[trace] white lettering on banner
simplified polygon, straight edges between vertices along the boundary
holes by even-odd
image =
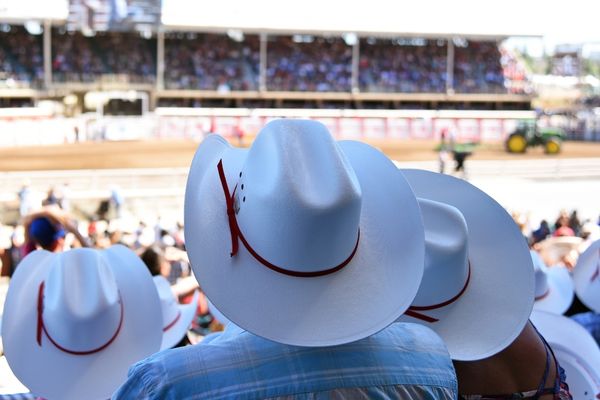
[[[361,130],[361,122],[359,118],[341,118],[339,126],[340,126],[340,130],[339,137],[345,139],[360,139],[363,133]]]
[[[171,139],[189,139],[200,140],[212,130],[226,137],[237,137],[237,133],[241,131],[243,135],[254,136],[266,123],[276,118],[263,116],[160,116],[150,115],[142,117],[105,117],[97,120],[95,115],[86,115],[79,118],[0,118],[0,147],[70,143],[75,141],[75,126],[80,127],[78,140],[131,140],[156,138]],[[385,138],[399,140],[439,138],[441,131],[446,128],[461,141],[502,141],[517,127],[518,119],[484,118],[446,118],[370,117],[366,118],[352,117],[314,117],[324,124],[337,139]]]
[[[411,129],[411,137],[419,139],[429,139],[433,138],[433,131],[432,120],[423,118],[416,118],[412,120]]]
[[[372,138],[381,139],[386,137],[386,132],[385,119],[381,118],[365,118],[363,121],[364,133],[365,138]]]
[[[388,130],[387,133],[387,137],[391,139],[408,139],[410,136],[410,132],[409,123],[408,119],[400,118],[388,118],[388,122],[387,126]]]
[[[475,119],[460,119],[458,121],[457,140],[462,141],[478,142],[480,140],[479,129],[479,121]]]
[[[488,140],[491,141],[502,140],[503,136],[501,120],[495,119],[486,119],[482,121],[482,125],[481,140],[484,141]]]

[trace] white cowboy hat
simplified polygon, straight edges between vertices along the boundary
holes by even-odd
[[[592,243],[579,257],[576,265],[573,271],[573,277],[576,294],[583,304],[597,313],[600,313],[600,240]]]
[[[12,279],[5,303],[2,331],[7,361],[17,378],[35,394],[48,399],[107,399],[126,378],[129,366],[159,350],[162,336],[162,319],[159,313],[147,310],[158,310],[160,306],[156,289],[147,268],[132,251],[117,244],[104,251],[82,248],[62,253],[52,253],[42,250],[33,252],[22,260]]]
[[[207,296],[222,313],[235,324],[257,335],[281,343],[305,346],[328,346],[355,341],[375,333],[392,323],[412,302],[422,276],[424,257],[423,226],[416,199],[409,185],[390,160],[381,152],[366,144],[352,141],[335,142],[323,124],[309,120],[273,120],[262,129],[249,150],[233,148],[220,136],[210,135],[199,146],[192,163],[187,183],[185,201],[185,234],[189,256],[195,275]]]
[[[210,313],[213,317],[215,319],[221,324],[224,326],[231,324],[231,321],[220,312],[214,305],[210,300],[207,300],[208,308]]]
[[[542,311],[534,310],[531,316],[532,322],[549,344],[560,366],[564,368],[566,375],[566,381],[573,399],[596,399],[600,392],[600,349],[592,336],[579,324],[569,318],[556,314]]]
[[[556,237],[551,237],[539,242],[536,246],[540,255],[546,264],[550,267],[557,265],[563,264],[563,258],[572,252],[577,252],[577,250],[583,241],[583,238],[572,236],[560,236]]]
[[[179,304],[172,290],[169,281],[162,276],[154,276],[153,278],[157,289],[160,301],[163,321],[163,328],[162,326],[163,338],[160,350],[171,348],[181,341],[181,339],[185,336],[196,313],[199,291],[195,291],[192,300],[189,304]]]
[[[537,310],[552,312],[559,314],[564,314],[569,308],[574,298],[574,287],[572,279],[568,270],[562,266],[557,266],[550,268],[547,267],[539,255],[534,249],[530,251],[534,267],[535,279],[535,300],[533,308]]]
[[[494,355],[513,342],[525,325],[532,309],[534,297],[534,285],[532,261],[525,240],[511,217],[496,201],[474,186],[463,180],[446,175],[420,170],[401,170],[418,197],[424,221],[426,247],[425,270],[419,291],[412,305],[399,320],[419,323],[430,327],[444,340],[453,359],[467,361],[481,359]]]

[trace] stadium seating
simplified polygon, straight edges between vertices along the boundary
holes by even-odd
[[[266,42],[266,62],[264,66],[264,87],[260,88],[260,39],[258,35],[231,35],[211,33],[169,32],[165,34],[164,89],[201,90],[219,92],[266,90],[271,92],[414,93],[437,94],[452,90],[456,93],[521,94],[531,92],[527,73],[517,58],[494,41],[479,41],[455,40],[453,79],[449,81],[447,61],[448,43],[443,39],[395,38],[360,38],[356,81],[352,82],[353,47],[340,37],[301,35],[268,35]],[[97,32],[91,36],[59,27],[52,30],[52,82],[57,83],[82,83],[115,82],[127,84],[154,84],[157,79],[157,39],[144,37],[134,32]],[[30,35],[22,26],[0,25],[0,87],[41,87],[44,81],[42,35]]]

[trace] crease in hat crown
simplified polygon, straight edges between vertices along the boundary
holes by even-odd
[[[361,212],[362,196],[360,185],[352,167],[324,125],[316,121],[304,120],[273,120],[261,130],[248,154],[235,190],[236,203],[239,208],[236,216],[240,229],[254,250],[271,263],[300,272],[312,272],[328,269],[346,260],[356,246]]]
[[[113,273],[106,261],[98,252],[91,249],[81,248],[58,254],[54,261],[44,285],[44,304],[43,315],[44,325],[48,333],[57,343],[74,351],[87,351],[103,345],[113,337],[119,326],[122,312],[118,287]]]
[[[415,306],[427,306],[444,302],[456,296],[465,286],[469,272],[468,245],[468,227],[463,215],[457,208],[447,204],[422,198],[418,198],[425,229],[425,266],[424,273],[420,288],[413,302]]]
[[[535,258],[537,259],[532,258],[534,268],[535,284],[535,299],[536,301],[540,300],[549,294],[550,288],[548,280],[547,272],[547,268],[545,265],[541,265],[541,258]]]

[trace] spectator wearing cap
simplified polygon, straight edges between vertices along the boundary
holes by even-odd
[[[79,245],[86,246],[88,241],[80,234],[75,226],[69,221],[69,217],[65,214],[56,209],[48,208],[38,212],[34,213],[27,216],[24,221],[25,235],[25,241],[23,249],[24,256],[37,249],[42,249],[53,252],[59,252],[63,251],[67,232],[73,234],[79,243]]]
[[[211,335],[197,345],[161,352],[131,367],[128,379],[113,396],[114,400],[181,398],[211,399],[240,398],[285,398],[454,399],[457,395],[456,379],[449,355],[441,339],[425,326],[393,322],[408,308],[416,293],[423,273],[424,257],[424,232],[416,198],[403,176],[385,155],[367,144],[351,141],[335,142],[323,124],[307,120],[275,120],[264,126],[249,150],[234,148],[218,135],[208,136],[198,148],[190,169],[185,200],[185,233],[188,252],[195,275],[212,304],[231,321],[224,332]]]

